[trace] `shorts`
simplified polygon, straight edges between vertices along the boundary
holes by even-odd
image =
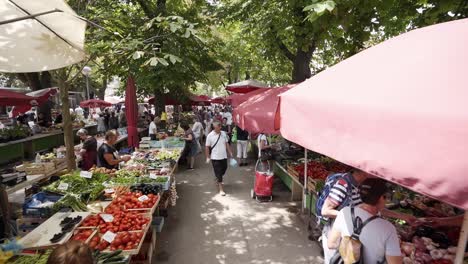
[[[226,172],[228,164],[227,161],[227,159],[222,159],[224,160],[212,160],[212,164],[214,171],[214,173],[218,183],[222,183],[223,181],[223,177]]]

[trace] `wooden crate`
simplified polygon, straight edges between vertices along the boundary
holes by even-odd
[[[299,178],[299,174],[298,172],[294,170],[294,166],[290,164],[287,167],[287,171],[289,175],[290,173],[290,175],[298,180],[299,180],[300,176]]]
[[[26,162],[21,165],[17,166],[16,169],[18,171],[23,171],[27,173],[29,175],[46,174],[56,169],[55,163],[54,162],[40,163],[26,163]]]

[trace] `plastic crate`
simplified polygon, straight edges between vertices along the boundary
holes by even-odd
[[[23,205],[23,215],[28,216],[38,217],[42,217],[46,218],[49,217],[54,213],[52,207],[46,207],[42,208],[40,207],[36,207],[34,204],[34,200],[37,200],[41,202],[50,201],[54,203],[61,199],[63,197],[62,195],[50,194],[44,192],[40,192],[35,194],[30,198],[26,199],[24,204]]]

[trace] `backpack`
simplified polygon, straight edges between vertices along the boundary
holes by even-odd
[[[349,173],[336,173],[328,176],[325,182],[325,184],[322,190],[318,195],[318,198],[316,202],[315,209],[315,214],[317,217],[319,222],[323,221],[328,222],[329,218],[323,217],[321,211],[326,199],[327,199],[333,186],[335,185],[338,180],[343,179],[347,182],[347,194],[345,200],[341,204],[336,210],[340,210],[345,207],[348,206],[352,198],[352,185],[348,177]]]
[[[341,240],[340,244],[339,249],[335,254],[330,261],[330,264],[363,264],[364,262],[362,257],[364,248],[362,244],[359,239],[361,233],[363,228],[370,222],[380,217],[376,215],[369,218],[363,222],[360,217],[355,217],[354,206],[351,206],[351,218],[353,222],[353,234],[350,236],[344,236]]]

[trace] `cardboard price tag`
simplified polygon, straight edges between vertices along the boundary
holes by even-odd
[[[86,178],[92,178],[92,174],[93,176],[92,172],[85,171],[81,171],[80,174],[81,177]]]
[[[113,222],[114,217],[112,216],[114,215],[108,214],[100,214],[101,218],[106,222]]]
[[[66,191],[68,189],[69,185],[68,183],[62,182],[61,182],[57,188],[59,190]]]
[[[144,195],[141,196],[137,199],[141,202],[143,202],[149,199],[148,196]]]
[[[158,176],[154,173],[150,173],[149,178],[154,179],[158,178],[156,177]]]
[[[109,188],[104,190],[106,192],[104,193],[110,194],[115,192],[116,191],[112,188]]]
[[[117,235],[117,234],[114,233],[110,231],[108,231],[102,236],[102,240],[103,239],[108,242],[110,243],[114,242],[113,241]]]

